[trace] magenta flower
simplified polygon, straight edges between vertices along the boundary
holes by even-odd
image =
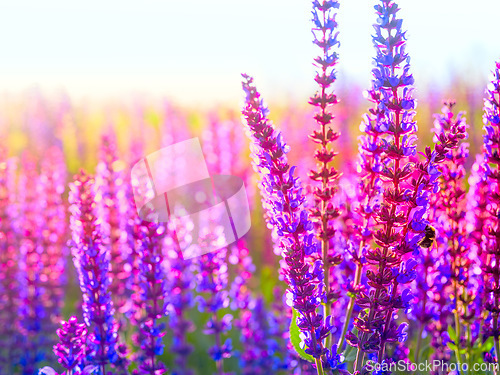
[[[140,316],[136,322],[140,328],[136,338],[140,347],[140,351],[135,361],[138,366],[137,374],[163,374],[167,371],[165,365],[158,357],[163,354],[164,346],[162,339],[166,332],[166,323],[159,321],[166,315],[166,305],[165,301],[166,291],[166,273],[163,254],[163,244],[165,233],[165,227],[156,223],[148,222],[143,222],[140,227],[139,254],[138,264],[139,268],[139,286],[138,290],[140,294],[136,299],[140,302],[141,311],[136,312]]]
[[[347,336],[348,343],[357,347],[356,370],[361,370],[366,353],[378,353],[377,360],[382,364],[386,343],[406,340],[406,323],[398,324],[394,317],[399,309],[409,310],[413,296],[409,288],[401,290],[400,285],[407,284],[415,279],[416,260],[410,254],[418,254],[418,243],[427,224],[425,216],[429,206],[429,196],[439,190],[437,164],[443,161],[448,151],[457,146],[459,140],[464,138],[465,126],[458,123],[438,134],[434,152],[428,146],[423,154],[425,161],[415,163],[416,147],[416,124],[413,120],[415,103],[412,94],[413,77],[409,72],[409,58],[405,51],[405,35],[401,28],[402,20],[395,18],[399,7],[392,0],[381,0],[381,4],[375,7],[378,17],[373,39],[377,52],[376,67],[373,71],[373,86],[369,93],[370,99],[377,107],[365,121],[364,128],[368,130],[375,129],[383,147],[383,155],[375,168],[384,188],[383,201],[373,216],[378,226],[373,236],[376,246],[367,251],[366,258],[369,265],[366,275],[371,290],[359,293],[356,303],[363,310],[354,322],[359,333],[357,337],[350,331]]]
[[[15,170],[16,164],[14,160],[7,157],[7,151],[2,147],[0,150],[0,202],[0,318],[1,322],[0,329],[0,372],[5,373],[14,373],[13,366],[19,361],[19,342],[20,338],[19,327],[19,291],[20,283],[17,277],[19,272],[18,257],[17,236],[15,229],[16,214],[14,185],[15,181]]]
[[[229,307],[228,278],[228,266],[226,262],[227,249],[223,248],[216,251],[204,254],[197,258],[198,275],[196,275],[197,287],[197,291],[202,294],[197,296],[198,308],[200,312],[204,312],[209,314],[208,322],[205,327],[204,333],[208,335],[213,335],[215,343],[209,350],[209,354],[215,362],[218,375],[224,375],[224,366],[223,359],[231,357],[233,349],[231,340],[229,337],[222,343],[223,335],[231,330],[233,317],[230,313],[221,317],[220,310]],[[216,247],[211,243],[219,242],[222,235],[216,231],[201,234],[200,247],[207,246],[210,248]]]
[[[169,325],[173,338],[172,346],[169,348],[170,352],[175,353],[174,364],[172,367],[172,375],[193,375],[193,371],[188,368],[188,360],[190,355],[194,349],[192,345],[187,342],[186,334],[194,329],[194,325],[187,315],[189,311],[194,305],[195,275],[194,277],[195,265],[192,259],[183,259],[181,248],[187,248],[190,243],[189,221],[186,220],[175,226],[175,233],[170,226],[172,222],[169,223],[169,236],[165,239],[169,241],[166,246],[170,265],[168,277],[168,283],[167,294],[169,317]]]
[[[110,290],[115,308],[120,313],[124,313],[126,282],[127,274],[124,267],[129,252],[126,231],[127,219],[132,209],[128,207],[129,202],[126,195],[124,163],[118,159],[116,139],[112,132],[102,137],[99,163],[96,168],[96,191],[99,199],[96,206],[98,216],[102,219],[101,228],[103,243],[109,250],[111,270],[110,275],[111,279]]]
[[[19,253],[19,272],[18,276],[19,286],[19,311],[21,331],[23,338],[23,348],[20,360],[24,374],[33,374],[36,370],[39,362],[43,360],[51,345],[44,345],[45,334],[43,330],[42,321],[48,321],[44,292],[42,285],[42,274],[45,264],[43,260],[42,229],[42,211],[40,195],[40,177],[34,156],[24,153],[22,161],[22,172],[19,183],[19,213],[17,226]]]
[[[314,195],[314,205],[310,208],[311,220],[314,224],[318,239],[321,243],[321,256],[323,261],[326,298],[325,305],[325,317],[330,316],[332,304],[338,295],[337,287],[329,268],[341,262],[341,258],[330,245],[336,231],[332,221],[339,216],[339,210],[332,200],[335,194],[340,173],[331,165],[336,154],[332,148],[333,142],[338,139],[339,133],[334,132],[331,127],[331,123],[334,117],[330,109],[332,105],[337,104],[337,98],[331,87],[336,78],[335,66],[338,60],[337,53],[332,49],[340,44],[337,39],[336,24],[334,9],[339,8],[339,2],[334,0],[314,0],[312,6],[314,43],[321,48],[321,55],[314,59],[317,70],[315,80],[319,84],[319,89],[311,99],[309,103],[319,109],[314,117],[319,127],[318,131],[314,130],[310,137],[319,147],[314,155],[317,165],[317,169],[310,172],[310,178],[315,182]],[[330,347],[331,336],[327,335],[325,346]]]
[[[59,341],[54,347],[54,352],[58,358],[59,363],[63,366],[67,375],[77,374],[83,366],[85,355],[85,348],[87,341],[87,329],[85,323],[78,323],[78,319],[73,315],[67,322],[63,321],[61,323],[62,327],[57,330]]]
[[[90,337],[88,343],[90,351],[89,360],[94,364],[99,366],[100,375],[105,375],[107,365],[116,362],[118,358],[116,350],[117,338],[117,324],[114,317],[114,309],[109,288],[110,283],[109,268],[110,256],[106,247],[103,243],[100,225],[96,215],[96,197],[94,180],[83,171],[75,177],[75,181],[70,186],[70,197],[69,197],[71,216],[70,224],[73,236],[72,251],[83,297],[83,309],[84,321],[88,328]]]
[[[63,196],[66,189],[66,168],[62,151],[54,147],[47,151],[41,167],[40,183],[42,226],[41,230],[44,255],[43,260],[44,266],[41,272],[41,285],[44,290],[44,302],[47,312],[46,320],[42,322],[47,340],[47,344],[53,345],[55,341],[49,340],[58,326],[58,320],[60,320],[65,295],[64,290],[67,284],[66,276],[67,258],[69,252],[66,245],[68,232],[68,225],[66,215],[67,208]]]
[[[317,310],[319,306],[326,298],[324,287],[322,260],[316,260],[312,267],[308,262],[308,257],[319,255],[312,232],[313,226],[305,209],[305,201],[299,181],[294,175],[294,168],[289,166],[285,155],[288,148],[283,141],[281,134],[276,131],[267,117],[268,113],[254,85],[251,77],[244,75],[243,88],[247,96],[246,105],[243,111],[252,143],[251,148],[253,154],[255,166],[262,179],[260,186],[263,202],[270,224],[276,229],[285,263],[284,275],[289,288],[287,292],[290,305],[299,312],[298,326],[305,335],[306,352],[314,357],[318,367],[323,367],[320,358],[330,352],[323,344],[323,340],[330,334],[331,328],[329,318],[324,321],[322,315]]]
[[[484,221],[484,227],[485,242],[482,268],[484,273],[484,307],[489,313],[487,324],[483,327],[485,337],[493,337],[496,361],[500,364],[500,345],[499,341],[500,335],[499,317],[500,309],[500,239],[500,186],[499,182],[500,170],[500,157],[498,153],[500,145],[500,62],[497,62],[493,73],[493,77],[490,85],[486,91],[486,95],[484,107],[484,129],[486,133],[484,137],[484,163],[482,167],[488,184],[487,198],[487,205],[486,209],[489,215]]]

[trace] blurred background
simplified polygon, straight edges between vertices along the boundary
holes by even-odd
[[[20,93],[36,86],[48,94],[65,92],[75,99],[109,99],[129,95],[163,97],[181,105],[208,107],[223,103],[239,104],[241,98],[239,73],[244,72],[255,75],[268,101],[303,100],[314,91],[312,59],[317,52],[311,42],[310,1],[296,0],[162,0],[131,1],[127,0],[81,1],[48,0],[41,2],[21,0],[0,2],[0,93]],[[401,13],[408,38],[408,47],[419,91],[424,93],[432,88],[445,88],[458,80],[482,85],[495,59],[500,58],[500,25],[498,18],[500,3],[496,0],[478,0],[473,2],[462,0],[400,0]],[[366,88],[369,84],[373,49],[370,37],[375,19],[372,0],[344,0],[338,17],[341,44],[338,86],[349,86],[354,83]]]
[[[61,0],[31,1],[0,1],[0,136],[7,137],[10,154],[18,154],[27,147],[39,153],[55,141],[63,146],[71,172],[82,166],[91,168],[95,165],[99,136],[103,129],[115,128],[121,150],[128,149],[133,138],[141,137],[148,150],[154,150],[168,142],[168,129],[186,129],[186,136],[207,136],[202,132],[218,123],[230,120],[240,128],[240,112],[243,98],[240,73],[245,72],[255,76],[257,85],[271,109],[271,117],[286,132],[285,137],[292,146],[292,161],[296,150],[313,148],[307,137],[314,125],[308,99],[315,91],[313,59],[320,51],[312,42],[310,1],[292,0],[131,1],[121,0],[68,2]],[[443,100],[452,97],[457,100],[457,109],[466,111],[471,127],[471,150],[473,154],[481,147],[482,99],[489,72],[500,55],[500,3],[496,0],[479,0],[473,3],[463,0],[399,0],[400,12],[407,35],[413,73],[416,79],[420,140],[424,143],[431,141],[432,114],[439,111]],[[341,101],[336,110],[336,125],[342,130],[343,144],[354,162],[360,117],[370,106],[361,93],[369,87],[374,51],[371,40],[372,26],[375,21],[374,0],[346,0],[342,2],[338,17],[341,45],[336,90]]]

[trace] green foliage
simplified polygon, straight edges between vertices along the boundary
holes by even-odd
[[[300,334],[300,330],[297,324],[297,319],[299,315],[297,311],[292,308],[293,314],[291,321],[290,330],[290,339],[293,346],[299,357],[312,363],[315,363],[314,357],[306,353],[304,349],[302,349],[300,345],[301,341]]]

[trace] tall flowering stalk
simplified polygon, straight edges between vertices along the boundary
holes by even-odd
[[[0,372],[5,373],[14,373],[13,367],[18,361],[18,341],[20,337],[19,328],[19,316],[18,312],[19,304],[19,281],[17,277],[19,273],[18,258],[18,253],[16,243],[15,225],[13,224],[16,220],[15,197],[15,171],[16,163],[12,158],[8,158],[6,148],[0,147],[0,322]]]
[[[275,227],[280,238],[280,246],[285,263],[284,275],[289,288],[287,292],[289,304],[299,312],[298,326],[305,336],[304,342],[307,353],[315,358],[318,374],[324,373],[321,357],[325,359],[325,368],[329,367],[330,351],[324,347],[323,341],[331,332],[330,317],[323,321],[323,317],[318,311],[318,307],[326,300],[322,260],[317,259],[312,267],[308,262],[307,258],[319,253],[311,231],[313,226],[305,209],[305,201],[299,181],[294,175],[294,168],[290,168],[286,157],[287,147],[267,117],[268,111],[254,85],[251,77],[244,75],[243,88],[246,94],[246,103],[243,113],[252,143],[251,148],[254,159],[254,166],[261,176],[260,188],[264,199],[263,202],[270,224]]]
[[[33,155],[25,153],[22,160],[22,171],[19,182],[19,215],[18,219],[19,249],[20,253],[19,266],[20,271],[19,280],[20,286],[19,290],[20,296],[19,314],[21,318],[21,328],[24,340],[21,361],[23,374],[33,374],[36,370],[38,363],[45,358],[47,348],[44,344],[44,336],[42,321],[46,321],[47,315],[44,291],[42,285],[42,274],[44,266],[43,257],[44,249],[42,245],[42,215],[40,193],[40,176],[36,160]]]
[[[226,262],[227,248],[223,248],[216,251],[207,253],[198,257],[197,291],[202,294],[196,298],[199,310],[209,314],[209,318],[205,328],[204,333],[213,336],[216,344],[209,349],[209,354],[215,362],[218,375],[224,375],[224,368],[223,359],[232,357],[232,342],[229,338],[222,344],[222,336],[231,329],[233,316],[229,313],[220,318],[220,310],[229,307],[229,295],[227,290],[228,284],[228,266]],[[222,234],[214,233],[205,233],[201,234],[200,246],[209,246],[211,249],[219,241]]]
[[[54,146],[47,151],[41,166],[40,184],[41,202],[42,200],[41,215],[43,220],[41,229],[43,252],[41,259],[44,265],[41,271],[41,285],[44,290],[45,297],[43,302],[48,315],[43,323],[46,340],[46,345],[52,346],[55,341],[54,333],[58,327],[64,300],[64,290],[67,283],[66,269],[68,252],[66,244],[67,240],[68,225],[66,215],[66,205],[63,199],[63,195],[66,189],[66,168],[62,151]]]
[[[466,311],[472,307],[468,290],[469,282],[469,271],[473,265],[469,252],[469,245],[466,219],[465,163],[468,156],[468,144],[461,142],[460,147],[450,150],[446,155],[441,167],[440,188],[439,192],[431,197],[431,209],[429,213],[429,220],[439,234],[436,242],[431,244],[430,248],[422,248],[422,255],[423,263],[418,266],[417,289],[417,296],[420,301],[415,315],[421,323],[415,352],[418,359],[422,335],[424,329],[433,334],[432,344],[454,346],[457,360],[461,364],[460,346],[462,327],[469,318],[470,312]],[[455,127],[468,128],[462,113],[455,116],[453,112],[454,101],[445,102],[441,114],[435,115],[434,132],[438,134],[449,131]],[[454,343],[448,342],[447,318],[452,314],[455,318],[455,332]],[[443,359],[447,359],[446,347],[442,347],[435,353]],[[451,299],[454,305],[453,309],[448,308]],[[468,340],[471,344],[470,329]]]
[[[392,0],[381,0],[381,4],[375,6],[378,17],[375,27],[374,44],[377,50],[376,67],[373,71],[373,86],[368,96],[378,109],[365,118],[365,128],[376,128],[384,148],[384,153],[378,173],[384,185],[383,201],[374,216],[379,228],[374,234],[375,247],[367,251],[366,258],[369,265],[366,275],[371,290],[367,293],[360,292],[355,303],[363,309],[354,323],[359,333],[358,338],[350,331],[347,336],[348,342],[358,348],[355,367],[359,372],[363,365],[365,353],[376,352],[378,362],[383,363],[386,342],[405,341],[406,323],[398,324],[395,319],[395,313],[400,309],[408,310],[413,297],[409,288],[400,291],[400,284],[407,284],[415,278],[414,266],[418,263],[407,254],[418,254],[418,244],[427,223],[424,217],[428,208],[430,193],[438,191],[437,180],[439,173],[436,167],[450,149],[456,147],[458,140],[464,137],[465,126],[455,126],[448,131],[439,134],[434,152],[428,146],[424,152],[425,161],[414,162],[416,134],[417,127],[413,120],[415,103],[412,94],[413,77],[409,72],[409,59],[405,51],[405,36],[401,29],[402,20],[395,18],[399,7]]]
[[[500,365],[500,328],[499,324],[500,304],[500,158],[499,154],[500,146],[500,62],[496,62],[492,80],[486,91],[486,96],[484,106],[484,129],[486,133],[484,137],[484,171],[489,187],[487,194],[487,211],[489,215],[484,221],[484,233],[486,237],[485,255],[482,266],[484,274],[484,290],[485,308],[489,313],[488,325],[483,326],[485,337],[493,337],[496,360]]]
[[[339,2],[335,0],[314,0],[312,6],[314,43],[322,49],[322,54],[314,59],[317,70],[315,80],[320,88],[310,100],[310,104],[318,108],[314,118],[319,126],[319,130],[315,130],[309,137],[319,146],[314,155],[317,165],[317,169],[310,172],[310,177],[316,184],[314,191],[315,204],[310,208],[311,219],[314,223],[318,239],[321,243],[321,248],[324,271],[324,279],[326,295],[324,318],[331,316],[331,307],[338,292],[331,284],[332,275],[330,271],[330,267],[340,263],[341,257],[335,254],[334,249],[330,248],[330,243],[335,235],[335,229],[332,222],[339,214],[338,207],[334,206],[332,199],[335,194],[340,173],[336,171],[332,164],[334,158],[336,154],[332,148],[332,144],[341,135],[331,129],[331,123],[334,117],[330,108],[337,103],[337,98],[331,87],[336,78],[335,66],[338,60],[337,53],[332,49],[339,44],[337,37],[335,15],[333,10],[339,8]],[[326,337],[325,347],[330,348],[331,334]]]
[[[58,360],[65,370],[67,375],[79,374],[85,359],[85,351],[87,340],[87,326],[83,323],[79,323],[77,317],[73,316],[67,321],[61,321],[61,328],[57,329],[57,334],[59,337],[59,342],[54,347],[54,352],[58,358]]]
[[[482,328],[489,312],[484,308],[485,302],[488,297],[484,291],[485,283],[484,272],[481,272],[482,265],[487,261],[489,256],[486,250],[488,244],[488,240],[486,235],[487,223],[489,217],[488,204],[488,196],[490,189],[489,182],[486,176],[485,169],[484,154],[478,154],[472,167],[470,176],[468,180],[469,184],[469,190],[467,194],[467,221],[469,237],[469,257],[475,260],[473,267],[469,272],[469,279],[470,283],[469,294],[474,295],[469,304],[473,305],[468,309],[472,312],[463,318],[466,323],[468,332],[470,331],[472,338],[471,343],[473,348],[468,347],[468,352],[473,349],[486,343],[487,336],[483,336]],[[472,351],[472,357],[469,353],[469,362],[476,362],[475,354],[481,355],[483,354]]]
[[[172,221],[169,222],[169,235],[166,240],[168,241],[166,247],[170,265],[168,276],[168,298],[169,326],[172,332],[173,340],[170,351],[175,353],[174,364],[172,371],[172,375],[193,375],[193,371],[188,368],[188,359],[193,350],[193,346],[187,342],[187,333],[193,330],[194,326],[191,320],[186,316],[188,311],[194,306],[194,299],[195,279],[194,274],[195,263],[190,259],[183,259],[182,253],[181,249],[189,247],[190,230],[192,223],[187,220],[183,220],[179,225],[175,225],[175,230],[171,227]]]
[[[242,342],[244,346],[243,353],[241,354],[240,365],[242,375],[262,375],[274,373],[279,370],[284,369],[283,362],[278,356],[280,348],[280,344],[277,340],[276,333],[279,332],[279,326],[269,310],[268,311],[262,298],[257,298],[250,301],[248,309],[242,311],[240,320],[237,326],[241,329],[242,337]]]
[[[139,287],[140,295],[136,298],[140,303],[141,310],[140,317],[137,322],[140,330],[136,339],[140,347],[140,352],[137,357],[136,361],[138,365],[138,374],[162,375],[166,372],[165,364],[157,357],[163,353],[164,347],[162,339],[166,332],[166,323],[160,321],[165,315],[167,306],[165,302],[166,288],[166,272],[163,253],[163,244],[166,226],[151,222],[143,222],[140,228],[141,236],[139,243]]]
[[[387,185],[383,202],[374,214],[374,219],[382,227],[373,234],[378,247],[370,248],[366,255],[367,262],[371,267],[366,273],[368,283],[373,289],[368,293],[363,292],[358,295],[356,303],[363,309],[368,308],[369,312],[362,311],[354,323],[359,332],[358,339],[349,331],[348,343],[359,348],[355,366],[359,371],[363,363],[364,353],[380,352],[378,360],[381,362],[385,341],[403,339],[405,326],[398,326],[392,321],[394,309],[400,308],[409,302],[411,296],[406,289],[403,295],[397,292],[397,280],[391,269],[398,271],[403,266],[405,272],[412,272],[412,263],[407,271],[401,258],[408,250],[403,248],[403,253],[396,252],[396,246],[406,240],[401,230],[405,223],[407,207],[403,205],[412,191],[408,185],[400,186],[411,177],[412,165],[409,161],[409,157],[415,154],[415,138],[416,126],[413,120],[413,109],[415,105],[412,96],[413,77],[409,73],[408,57],[405,53],[404,34],[401,29],[402,21],[395,17],[399,7],[393,1],[382,0],[380,5],[375,6],[378,17],[373,39],[377,52],[372,89],[368,92],[369,100],[375,103],[375,109],[363,119],[362,129],[369,135],[365,139],[372,156],[369,160],[361,158],[369,169],[370,184],[374,183],[377,176]],[[411,276],[399,281],[410,282]],[[383,149],[384,159],[380,158]],[[386,325],[389,330],[386,334]]]
[[[465,163],[468,156],[468,144],[462,143],[459,147],[448,152],[441,168],[442,173],[440,178],[441,188],[432,206],[437,207],[438,220],[441,224],[439,234],[445,247],[445,253],[451,267],[451,275],[452,297],[454,304],[455,330],[455,351],[458,363],[462,363],[460,350],[462,335],[462,327],[471,312],[469,310],[472,306],[467,288],[469,283],[469,269],[473,268],[472,259],[469,255],[469,242],[465,218],[466,214]],[[459,113],[454,119],[453,107],[456,102],[446,102],[442,114],[436,116],[435,129],[437,134],[448,131],[455,126],[467,127],[463,114]],[[467,334],[468,347],[469,349],[468,356],[469,358],[472,338],[469,326]]]
[[[72,250],[74,262],[78,273],[80,287],[83,297],[83,312],[85,324],[89,327],[89,338],[88,343],[90,351],[88,360],[99,366],[100,375],[107,375],[106,368],[108,364],[116,362],[118,356],[116,351],[117,335],[117,324],[114,317],[114,309],[109,288],[111,280],[109,274],[109,254],[106,247],[103,243],[99,220],[96,216],[96,197],[94,179],[83,171],[75,177],[75,181],[70,186],[70,192],[69,201],[71,205],[70,210],[71,214],[70,225],[72,232]]]
[[[101,229],[104,243],[109,249],[111,270],[110,275],[111,279],[110,290],[113,300],[114,305],[118,312],[123,313],[125,302],[124,298],[125,294],[125,281],[127,274],[124,267],[128,253],[127,244],[126,228],[128,211],[127,210],[126,191],[124,181],[125,176],[123,161],[119,160],[115,135],[111,133],[103,136],[101,141],[100,160],[96,168],[96,177],[95,177],[97,189],[101,198],[97,204],[98,214],[102,220]]]

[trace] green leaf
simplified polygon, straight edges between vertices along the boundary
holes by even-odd
[[[357,350],[353,347],[349,345],[347,345],[347,347],[344,353],[343,353],[345,360],[344,358],[344,362],[349,363],[353,363],[356,358],[357,352]]]
[[[493,337],[489,337],[482,345],[482,351],[487,352],[489,352],[494,346],[494,342]]]
[[[300,346],[301,341],[300,334],[300,330],[297,324],[297,319],[299,315],[297,311],[293,307],[292,309],[293,313],[289,332],[290,334],[290,339],[293,346],[299,357],[310,362],[314,363],[315,361],[314,357],[306,353]]]
[[[453,325],[449,325],[447,329],[448,334],[451,340],[454,341],[455,341],[456,335],[456,333],[453,327],[451,326]]]

